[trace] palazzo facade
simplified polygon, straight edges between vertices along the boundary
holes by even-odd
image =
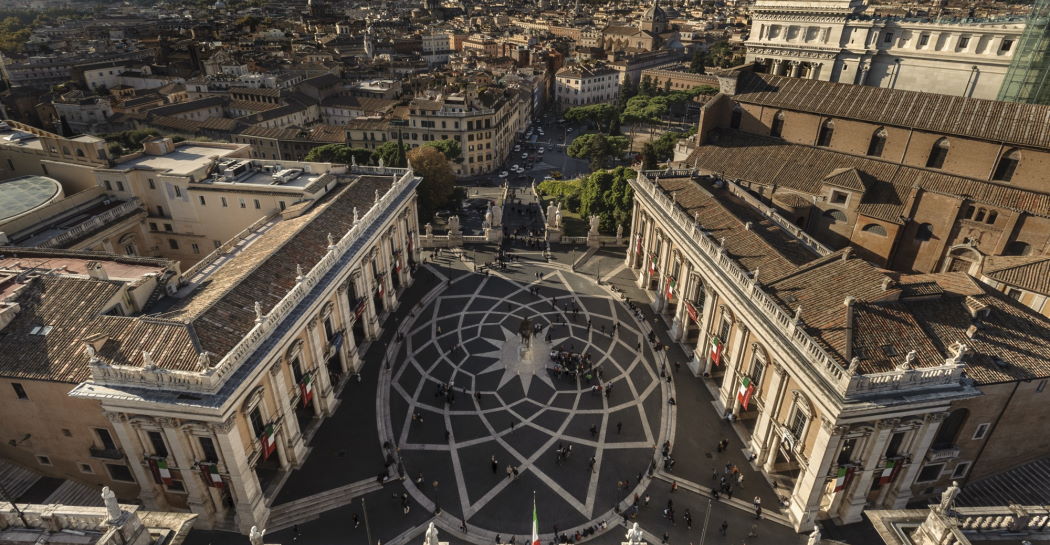
[[[738,185],[712,177],[693,177],[694,171],[641,172],[633,182],[635,204],[626,264],[637,276],[638,285],[649,292],[654,310],[671,325],[671,337],[693,351],[690,369],[715,390],[718,409],[745,428],[747,451],[786,501],[787,514],[797,531],[809,531],[818,519],[831,518],[841,523],[859,522],[862,510],[872,506],[899,509],[927,490],[914,484],[931,464],[931,456],[953,456],[941,444],[958,442],[962,425],[952,407],[980,404],[980,384],[1003,380],[997,357],[1034,376],[1046,374],[1041,357],[1030,358],[1030,351],[1045,352],[1027,333],[990,338],[977,330],[992,321],[1015,331],[1035,331],[1035,338],[1050,339],[1050,322],[961,272],[909,275],[888,272],[846,250],[832,251],[769,209]]]

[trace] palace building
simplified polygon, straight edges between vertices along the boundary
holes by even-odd
[[[864,16],[865,3],[860,0],[758,0],[751,9],[752,21],[746,59],[771,74],[835,82],[990,99],[999,96],[1026,23],[1021,19],[948,21]]]
[[[281,478],[306,458],[308,431],[334,412],[341,386],[360,369],[365,348],[380,335],[380,321],[398,306],[399,296],[412,281],[419,250],[415,189],[420,181],[411,168],[355,167],[329,171],[310,199],[296,200],[184,270],[167,259],[49,249],[4,247],[0,255],[0,354],[1,405],[4,415],[25,415],[0,421],[3,436],[26,439],[0,444],[0,456],[58,475],[82,473],[85,480],[110,486],[123,500],[139,502],[149,509],[187,511],[197,514],[197,527],[247,532],[254,525],[263,526]]]
[[[653,309],[671,326],[671,336],[695,354],[689,368],[716,393],[717,408],[739,425],[755,463],[778,488],[796,531],[809,531],[820,518],[843,524],[860,521],[864,508],[898,509],[941,492],[949,483],[993,474],[1050,453],[1050,440],[1031,436],[1031,421],[1047,417],[1044,389],[1050,374],[1050,320],[964,272],[908,274],[888,271],[862,258],[849,247],[834,252],[734,182],[688,170],[643,172],[632,183],[636,198],[626,265],[636,273],[639,287],[649,291]]]

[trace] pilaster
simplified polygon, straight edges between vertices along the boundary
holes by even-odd
[[[129,467],[140,488],[139,498],[145,507],[154,510],[169,510],[166,498],[155,482],[152,473],[146,470],[144,463],[145,457],[137,433],[125,415],[121,413],[106,412],[105,415],[111,423],[120,445],[126,454]]]
[[[235,417],[231,416],[227,421],[212,425],[220,455],[229,476],[229,483],[232,498],[236,508],[236,522],[240,533],[247,534],[252,526],[264,527],[269,515],[269,510],[265,503],[258,479],[254,471],[248,464],[248,457],[240,438],[236,426]]]
[[[298,469],[305,460],[307,450],[302,435],[292,402],[288,386],[285,382],[286,377],[282,361],[276,361],[270,369],[271,383],[279,405],[288,448],[289,464]],[[315,400],[319,397],[315,395]]]
[[[832,462],[837,455],[840,441],[845,429],[821,417],[815,424],[819,425],[814,442],[807,455],[808,459],[804,470],[800,475],[793,490],[788,511],[788,515],[798,532],[807,532],[813,528]]]
[[[890,493],[886,503],[893,509],[903,509],[910,500],[912,495],[912,486],[923,464],[925,457],[940,426],[948,413],[928,413],[919,429],[909,451],[908,459],[896,481],[892,483],[893,489]]]
[[[862,512],[866,506],[871,486],[889,439],[893,432],[895,426],[900,422],[896,418],[877,422],[874,432],[867,439],[863,455],[861,471],[859,475],[854,475],[852,484],[840,500],[842,505],[837,510],[835,504],[829,511],[838,511],[838,516],[843,525],[861,521]]]
[[[183,485],[187,493],[187,505],[191,512],[199,515],[200,521],[206,525],[214,525],[213,517],[214,511],[206,491],[203,486],[198,472],[194,469],[195,461],[192,455],[192,447],[188,445],[186,434],[180,429],[178,420],[165,418],[160,422],[162,432],[175,465],[180,471]]]

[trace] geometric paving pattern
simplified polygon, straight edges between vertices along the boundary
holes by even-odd
[[[653,353],[631,312],[589,280],[557,269],[526,285],[498,275],[468,275],[458,280],[414,317],[393,364],[387,418],[405,464],[406,483],[413,495],[424,494],[449,514],[466,519],[468,524],[508,535],[528,533],[534,493],[543,533],[556,525],[563,529],[601,517],[633,492],[652,461],[667,410],[667,400],[657,372]],[[612,383],[610,395],[592,391],[597,378],[557,376],[550,370],[550,347],[591,355],[592,364],[603,371],[602,383]],[[543,329],[532,339],[532,350],[522,355],[517,331],[524,317]],[[571,456],[558,461],[556,449],[572,445]],[[442,386],[452,384],[452,401],[442,394]],[[508,464],[519,470],[516,478],[507,477]],[[628,488],[619,488],[618,481],[629,481]],[[499,463],[493,472],[492,457]]]

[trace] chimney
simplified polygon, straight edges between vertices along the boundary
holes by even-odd
[[[109,280],[108,275],[99,262],[95,261],[91,261],[86,264],[87,273],[90,278],[98,280]]]
[[[845,326],[845,352],[844,356],[847,361],[853,359],[853,349],[852,345],[854,325],[854,309],[856,298],[853,296],[845,296],[844,305],[846,307]]]
[[[730,96],[737,94],[737,88],[740,72],[736,70],[732,70],[725,73],[716,75],[716,77],[719,87],[721,93]]]

